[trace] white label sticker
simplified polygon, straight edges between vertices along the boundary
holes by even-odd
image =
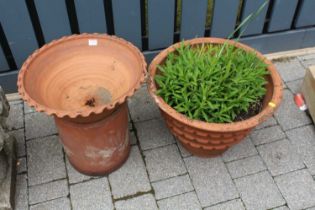
[[[89,39],[88,41],[88,45],[91,46],[97,46],[98,42],[97,39]]]

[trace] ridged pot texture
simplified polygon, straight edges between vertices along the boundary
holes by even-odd
[[[197,120],[193,120],[178,112],[167,104],[163,99],[156,94],[157,86],[154,80],[155,75],[159,74],[158,65],[162,65],[169,53],[174,52],[180,45],[180,43],[175,44],[164,50],[156,56],[149,66],[149,82],[148,89],[151,95],[159,107],[168,127],[184,147],[191,153],[201,157],[211,157],[220,155],[233,145],[238,143],[247,136],[252,129],[264,121],[273,114],[275,110],[280,104],[282,97],[282,81],[273,64],[260,53],[253,49],[243,44],[229,40],[217,38],[198,38],[194,39],[183,42],[192,46],[201,45],[202,43],[209,44],[222,44],[226,42],[231,45],[233,45],[246,51],[256,53],[257,57],[267,64],[267,68],[270,74],[266,76],[267,83],[266,87],[267,91],[263,101],[263,108],[260,113],[248,119],[241,121],[230,123],[209,123]]]
[[[130,43],[118,37],[98,34],[82,34],[69,36],[53,41],[33,53],[24,63],[18,77],[18,86],[21,97],[38,111],[43,112],[54,117],[59,132],[59,136],[71,164],[80,172],[91,175],[104,175],[120,167],[128,157],[130,149],[128,122],[128,114],[127,97],[132,96],[144,80],[146,72],[146,63],[144,57],[138,49]]]

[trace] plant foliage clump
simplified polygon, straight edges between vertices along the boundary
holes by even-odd
[[[157,94],[163,98],[165,102],[179,112],[185,115],[189,118],[214,123],[226,123],[235,121],[236,117],[240,114],[248,111],[252,104],[259,103],[266,92],[265,86],[266,82],[265,77],[268,73],[266,64],[258,58],[254,52],[246,52],[242,49],[226,44],[220,45],[206,44],[196,47],[182,44],[175,52],[169,54],[164,63],[158,67],[159,71],[155,77],[158,87]]]

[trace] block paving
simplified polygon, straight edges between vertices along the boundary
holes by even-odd
[[[11,101],[11,113],[8,121],[10,133],[16,137],[18,158],[17,167],[18,173],[16,187],[15,202],[16,210],[47,210],[52,209],[75,210],[83,209],[96,210],[153,210],[157,209],[166,210],[263,210],[267,209],[282,210],[294,210],[315,209],[315,128],[308,114],[298,110],[293,101],[293,94],[299,91],[299,87],[307,67],[315,64],[315,55],[305,55],[289,59],[279,60],[275,63],[284,81],[284,101],[273,117],[256,128],[252,132],[245,140],[231,148],[220,157],[206,159],[193,156],[180,145],[167,129],[157,107],[144,86],[128,101],[130,117],[129,125],[132,142],[131,152],[128,161],[118,170],[106,176],[100,177],[92,177],[80,174],[71,166],[58,139],[58,135],[53,119],[42,113],[38,113],[19,100]]]

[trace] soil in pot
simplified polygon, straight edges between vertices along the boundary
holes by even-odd
[[[194,154],[202,156],[211,156],[220,154],[244,138],[252,128],[263,121],[272,114],[281,101],[282,91],[281,79],[275,69],[274,65],[260,54],[248,46],[228,40],[213,38],[198,38],[175,44],[162,52],[151,62],[150,68],[149,90],[160,108],[165,119],[172,132],[183,145],[187,149]],[[219,50],[209,52],[205,45],[214,46]],[[228,55],[226,60],[224,57],[226,52]],[[202,56],[205,51],[207,56]],[[228,46],[221,50],[224,45]]]
[[[46,45],[33,53],[24,63],[19,74],[18,81],[19,93],[27,103],[38,111],[54,116],[60,138],[70,162],[80,172],[91,175],[102,175],[108,173],[122,165],[129,155],[128,110],[126,99],[134,94],[144,80],[146,65],[144,58],[140,51],[130,43],[122,39],[112,36],[96,34],[81,34],[61,38]]]

